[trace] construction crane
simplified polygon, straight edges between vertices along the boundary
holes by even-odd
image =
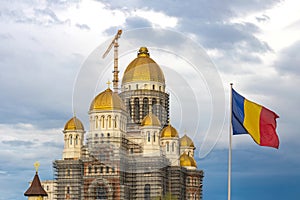
[[[119,45],[118,44],[118,40],[120,37],[122,33],[122,30],[118,30],[117,34],[116,34],[111,43],[105,52],[102,57],[104,59],[113,47],[114,47],[114,62],[113,79],[113,91],[116,93],[118,93],[118,84],[119,80],[118,75],[119,72],[118,67],[118,49]]]

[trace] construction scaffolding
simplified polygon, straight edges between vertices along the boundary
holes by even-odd
[[[54,171],[55,175],[55,191],[54,195],[55,199],[60,200],[70,199],[75,200],[80,200],[81,195],[82,191],[83,179],[83,162],[80,160],[57,160],[53,162]]]

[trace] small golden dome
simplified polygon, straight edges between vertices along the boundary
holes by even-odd
[[[161,133],[161,138],[165,138],[178,137],[178,133],[176,129],[169,124],[169,125],[164,128]]]
[[[185,134],[184,136],[180,138],[180,146],[184,146],[187,147],[185,146],[192,147],[194,148],[195,147],[193,142],[192,139]]]
[[[137,57],[128,65],[124,73],[123,79],[122,80],[122,84],[137,81],[152,81],[159,82],[164,84],[165,82],[164,74],[159,66],[154,60],[150,58],[150,55],[147,48],[142,46],[139,50]]]
[[[149,113],[149,114],[145,116],[141,123],[142,126],[161,126],[161,124],[159,120],[156,115],[155,115],[151,113]]]
[[[187,167],[196,167],[197,169],[197,164],[193,157],[188,156],[186,153],[183,153],[180,157],[180,166]]]
[[[125,106],[119,95],[113,92],[112,91],[109,87],[108,89],[107,89],[96,96],[92,102],[90,106],[90,111],[97,110],[126,110]]]
[[[81,121],[75,117],[72,118],[65,124],[64,131],[82,130],[84,130],[84,127]]]

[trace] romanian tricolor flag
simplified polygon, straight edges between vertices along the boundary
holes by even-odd
[[[254,141],[258,144],[262,146],[268,146],[276,148],[280,147],[279,146],[279,141],[278,137],[276,133],[276,120],[279,116],[274,112],[262,106],[248,100],[239,94],[232,88],[232,126],[234,135],[241,134],[250,134]]]

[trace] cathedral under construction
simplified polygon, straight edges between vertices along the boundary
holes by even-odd
[[[66,123],[63,131],[64,137],[64,147],[61,160],[53,161],[54,173],[54,179],[51,194],[51,199],[62,200],[68,199],[77,200],[97,200],[104,199],[113,200],[136,199],[141,200],[164,199],[202,199],[202,189],[203,171],[198,169],[194,156],[195,146],[191,138],[185,134],[180,137],[178,131],[170,124],[169,115],[169,95],[166,91],[165,76],[159,65],[151,57],[147,47],[140,47],[136,57],[127,67],[123,74],[120,91],[114,87],[112,91],[109,87],[91,100],[89,111],[89,130],[85,131],[83,124],[78,118],[73,117]],[[113,79],[113,85],[117,84],[118,79]],[[44,199],[50,199],[49,195]]]

